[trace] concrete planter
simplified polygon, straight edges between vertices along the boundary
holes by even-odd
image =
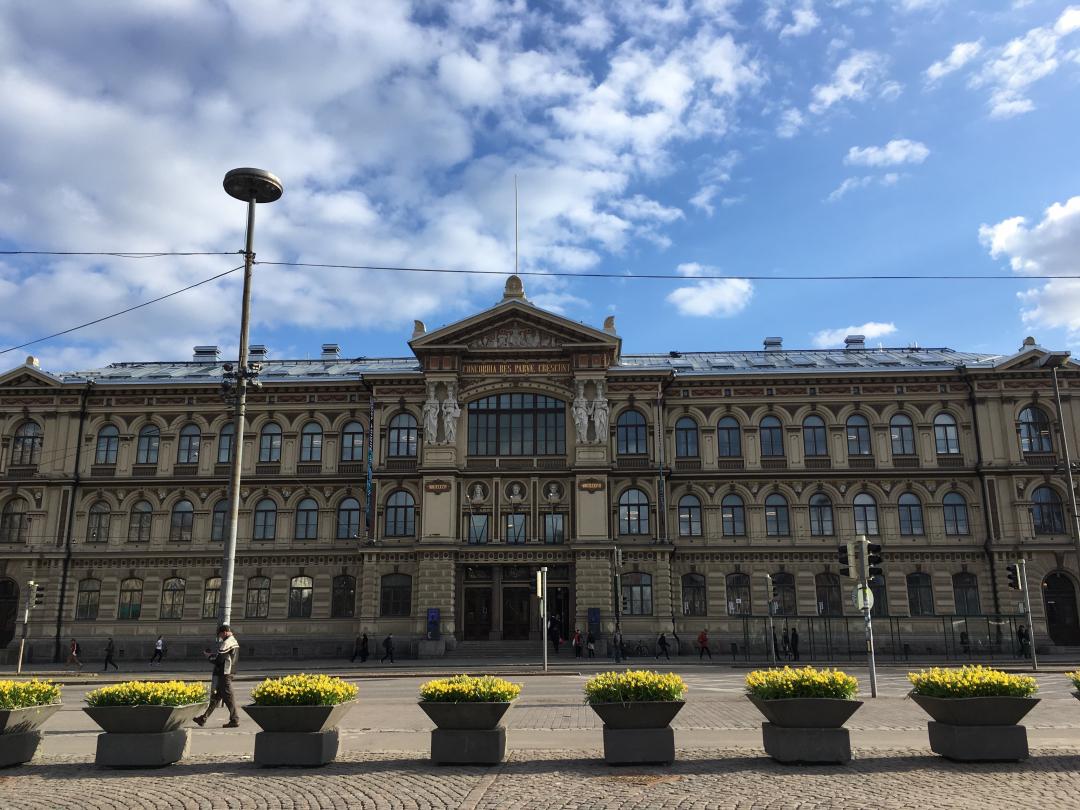
[[[607,765],[636,764],[672,764],[675,758],[674,735],[669,723],[685,705],[685,701],[650,701],[646,702],[589,704],[603,721],[604,758]]]
[[[297,767],[318,767],[333,761],[339,750],[339,733],[337,727],[340,721],[358,701],[354,700],[332,705],[294,706],[263,706],[252,704],[241,707],[264,730],[256,734],[253,759],[256,765],[264,767],[292,766]]]
[[[434,764],[477,764],[492,765],[501,763],[505,757],[506,743],[506,728],[499,723],[510,706],[510,702],[474,702],[456,703],[421,701],[417,704],[438,727],[431,732],[431,759]]]
[[[1018,722],[1039,702],[1039,698],[1011,697],[938,698],[912,694],[911,698],[917,703],[934,719],[928,722],[928,734],[931,751],[954,761],[1021,761],[1029,756],[1026,728]]]
[[[863,703],[855,700],[824,698],[792,698],[765,700],[749,694],[749,699],[768,720],[762,724],[763,744],[766,754],[776,761],[787,764],[844,764],[851,760],[850,735],[843,725]]]
[[[353,707],[358,702],[354,700],[338,704],[310,706],[262,706],[254,704],[242,706],[243,710],[266,732],[285,732],[316,733],[336,728],[341,720]]]
[[[126,768],[145,767],[161,767],[178,761],[186,755],[189,747],[189,731],[182,726],[207,708],[208,702],[179,706],[120,706],[84,707],[84,711],[106,732],[98,735],[95,762],[100,767]]]
[[[41,740],[40,726],[61,707],[61,703],[57,703],[6,710],[0,710],[0,768],[27,762],[33,759]]]

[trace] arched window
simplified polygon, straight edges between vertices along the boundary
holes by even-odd
[[[907,586],[910,616],[934,616],[934,608],[931,576],[923,572],[914,572],[907,575]]]
[[[618,417],[616,434],[617,442],[617,454],[622,455],[643,455],[648,453],[647,442],[646,419],[638,410],[630,409],[622,412]]]
[[[622,493],[619,500],[619,530],[621,535],[644,535],[649,534],[649,500],[647,495],[639,489],[631,488]]]
[[[322,456],[323,430],[317,422],[309,422],[302,428],[301,435],[300,461],[312,463],[321,462]]]
[[[318,538],[318,505],[314,499],[304,498],[297,506],[295,518],[295,540],[312,540]]]
[[[767,536],[786,536],[790,534],[790,527],[788,503],[783,495],[774,493],[765,498],[765,513]]]
[[[621,578],[622,586],[622,606],[623,614],[631,616],[652,615],[653,611],[652,600],[652,576],[646,573],[638,572],[625,573]]]
[[[145,425],[140,431],[138,435],[136,459],[136,464],[143,465],[154,465],[158,463],[160,444],[160,429],[154,425]]]
[[[906,456],[916,454],[912,419],[906,415],[897,413],[890,421],[890,432],[892,452],[893,456]]]
[[[91,543],[96,542],[105,543],[109,541],[111,522],[111,511],[109,505],[103,501],[99,501],[90,507],[88,514],[86,542]]]
[[[259,462],[264,463],[280,463],[282,436],[282,431],[279,425],[273,422],[269,422],[262,429],[260,433]]]
[[[218,618],[220,603],[220,596],[221,582],[220,577],[211,577],[205,580],[201,615],[203,619],[214,619]]]
[[[356,461],[362,461],[366,458],[364,426],[360,423],[353,421],[346,424],[342,432],[341,445],[341,461],[349,462]]]
[[[254,523],[253,540],[274,540],[276,536],[277,505],[272,499],[264,498],[257,503],[254,514]]]
[[[313,581],[311,577],[305,576],[296,576],[291,579],[290,583],[288,603],[288,618],[310,618],[312,610]]]
[[[687,573],[682,576],[682,590],[683,610],[684,616],[707,616],[707,603],[706,580],[704,575],[697,573]]]
[[[722,521],[722,531],[724,536],[745,536],[746,532],[745,523],[745,512],[743,500],[739,495],[729,494],[723,498],[721,503]]]
[[[964,535],[969,534],[969,526],[966,500],[958,493],[953,492],[945,495],[943,499],[943,512],[946,535]]]
[[[779,418],[770,415],[763,418],[760,423],[759,430],[759,437],[762,457],[781,457],[785,456],[782,424]]]
[[[7,543],[26,543],[28,538],[27,502],[23,499],[16,497],[7,502],[0,513],[0,542]]]
[[[741,431],[738,421],[732,417],[728,416],[720,419],[717,428],[717,439],[718,457],[741,457]]]
[[[863,456],[871,454],[871,444],[868,420],[863,415],[855,414],[848,418],[846,425],[848,456]]]
[[[470,456],[529,456],[565,454],[565,427],[566,407],[563,401],[540,394],[517,393],[488,396],[471,402],[467,405],[468,426],[468,452]]]
[[[219,432],[217,448],[217,464],[227,464],[232,462],[235,442],[235,425],[231,422],[224,424]]]
[[[785,572],[772,573],[773,589],[775,593],[774,602],[775,615],[790,616],[797,616],[797,603],[794,574]]]
[[[151,534],[153,510],[151,504],[143,499],[133,505],[129,521],[128,542],[142,543],[149,542],[151,538]]]
[[[853,503],[853,508],[856,534],[871,535],[879,535],[878,513],[876,502],[872,496],[866,493],[861,493],[855,496]]]
[[[332,587],[331,618],[352,618],[355,614],[355,597],[356,579],[346,573],[333,577]]]
[[[406,617],[411,615],[412,609],[412,578],[408,574],[385,574],[381,581],[380,606],[380,614],[384,617]]]
[[[702,513],[700,500],[695,495],[684,495],[680,500],[678,505],[679,531],[680,536],[702,536]]]
[[[834,526],[832,505],[830,500],[826,495],[819,493],[812,496],[809,501],[809,512],[811,536],[832,536],[834,532]]]
[[[802,427],[804,451],[804,455],[808,457],[825,457],[829,455],[824,421],[820,416],[810,415],[804,419]]]
[[[162,587],[162,594],[159,618],[163,620],[179,620],[183,619],[186,590],[186,582],[183,578],[173,577],[165,580]]]
[[[401,412],[390,420],[388,435],[388,455],[392,457],[415,457],[417,453],[417,420],[410,414]]]
[[[229,528],[229,514],[230,502],[225,498],[221,498],[214,506],[212,512],[211,541],[224,541]]]
[[[676,458],[695,458],[699,457],[698,440],[698,427],[696,421],[689,417],[683,417],[677,420],[675,427]]]
[[[934,426],[936,450],[938,455],[958,454],[960,451],[956,421],[954,417],[947,413],[939,413],[934,420]]]
[[[385,534],[392,537],[397,536],[405,537],[415,535],[415,503],[412,495],[405,490],[399,490],[390,495],[387,501],[385,517]]]
[[[357,499],[349,497],[342,500],[338,507],[337,514],[337,525],[336,538],[341,539],[359,539],[361,527],[361,505]]]
[[[103,465],[108,464],[116,464],[119,439],[119,431],[114,425],[105,425],[98,433],[97,443],[95,457],[95,464]]]
[[[900,534],[906,536],[920,536],[924,534],[923,511],[921,501],[915,494],[908,492],[902,494],[898,500],[898,508],[900,528]]]
[[[269,613],[270,594],[271,582],[269,578],[264,576],[254,576],[249,579],[246,597],[246,618],[267,618]]]
[[[118,612],[116,617],[120,620],[136,620],[140,618],[143,595],[143,580],[139,578],[128,578],[121,581],[120,586]]]
[[[11,465],[39,465],[42,442],[42,430],[36,422],[28,421],[19,426],[15,432],[12,445]]]
[[[75,620],[93,620],[97,618],[99,610],[100,580],[89,578],[80,581],[78,585]]]
[[[177,454],[177,464],[198,464],[199,456],[201,445],[201,434],[199,428],[193,424],[188,424],[180,430]]]
[[[1048,453],[1053,452],[1053,445],[1049,419],[1041,408],[1034,406],[1028,406],[1021,411],[1019,418],[1019,431],[1022,453]]]
[[[1065,532],[1064,514],[1061,500],[1056,491],[1046,486],[1040,486],[1032,493],[1032,504],[1031,511],[1035,534],[1060,534]]]
[[[742,573],[730,573],[726,577],[727,613],[731,616],[747,616],[751,614],[751,596],[749,575]]]
[[[968,616],[981,615],[981,607],[976,574],[968,572],[960,572],[952,576],[955,607],[955,615]]]
[[[843,612],[840,579],[835,573],[822,572],[815,575],[816,595],[819,616],[841,616]]]
[[[171,542],[191,542],[193,533],[194,508],[189,500],[179,500],[174,507],[171,514],[169,538]]]

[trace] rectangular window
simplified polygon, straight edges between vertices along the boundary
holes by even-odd
[[[485,514],[475,514],[469,516],[468,542],[471,544],[483,544],[489,542],[489,515]]]
[[[526,542],[526,534],[525,530],[526,518],[525,514],[510,514],[506,516],[506,542],[513,544],[521,544]]]
[[[565,542],[564,521],[564,514],[546,514],[544,517],[544,542],[551,544],[560,544]]]

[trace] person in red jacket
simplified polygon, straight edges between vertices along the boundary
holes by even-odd
[[[697,639],[697,641],[699,648],[699,660],[702,660],[707,653],[711,662],[711,651],[708,645],[708,639],[707,628],[701,631]]]

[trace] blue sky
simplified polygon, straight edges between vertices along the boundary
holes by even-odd
[[[1027,333],[1054,347],[1080,348],[1080,281],[1041,281],[1028,275],[1080,273],[1080,4],[1045,0],[728,0],[366,1],[238,0],[39,4],[0,2],[0,250],[143,250],[237,251],[243,244],[244,207],[221,192],[221,176],[234,165],[264,166],[284,179],[285,197],[259,210],[255,249],[263,260],[510,270],[513,266],[513,177],[520,186],[521,267],[531,271],[618,273],[626,279],[526,278],[527,292],[537,304],[595,325],[614,313],[626,352],[760,347],[764,335],[782,335],[788,347],[833,346],[854,330],[874,345],[946,345],[965,350],[1012,352]],[[262,266],[256,272],[252,341],[269,344],[273,358],[314,356],[323,342],[339,342],[348,356],[402,355],[415,318],[434,328],[497,302],[504,278]],[[0,338],[7,346],[129,306],[238,264],[225,256],[134,260],[0,256]],[[235,349],[239,274],[146,309],[35,347],[46,369],[69,370],[123,360],[186,359],[195,343]],[[859,273],[993,274],[1002,280],[901,282],[710,281],[700,274],[756,276]],[[680,275],[677,281],[634,280],[642,272]],[[4,368],[22,361],[22,351],[0,356]]]

